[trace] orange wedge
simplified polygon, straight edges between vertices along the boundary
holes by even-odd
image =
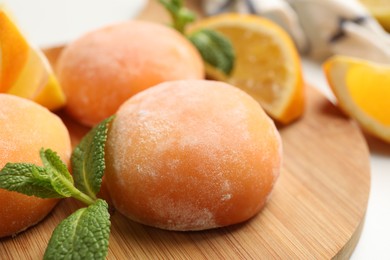
[[[340,107],[347,114],[354,119],[368,132],[390,143],[390,65],[379,64],[360,59],[343,56],[334,56],[326,61],[323,65],[324,72],[331,88],[336,97]]]
[[[12,87],[13,83],[17,80],[19,72],[22,69],[28,58],[29,52],[29,48],[28,44],[20,33],[15,24],[10,21],[9,17],[2,8],[0,12],[0,33],[1,63],[0,67],[1,71],[0,78],[0,92],[6,92]]]
[[[249,94],[260,103],[267,113],[275,120],[285,124],[289,123],[301,116],[304,110],[304,86],[302,78],[302,72],[299,55],[290,37],[285,31],[272,21],[252,15],[234,14],[224,14],[205,18],[194,24],[189,30],[189,34],[193,33],[201,29],[211,29],[219,32],[231,40],[236,56],[235,64],[231,74],[227,75],[206,63],[206,71],[208,76],[213,79],[227,82],[243,90]]]
[[[59,84],[47,59],[40,50],[32,47],[27,41],[9,15],[4,6],[0,6],[0,93],[7,93],[30,99],[52,110],[62,107],[65,103],[65,96]]]

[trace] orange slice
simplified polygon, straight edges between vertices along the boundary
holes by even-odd
[[[196,23],[190,28],[189,34],[201,29],[210,29],[218,31],[230,39],[235,51],[236,57],[234,68],[231,74],[227,75],[206,63],[206,72],[210,78],[227,82],[243,90],[249,94],[260,103],[268,114],[277,121],[287,124],[301,116],[304,110],[304,86],[302,78],[302,72],[299,55],[290,37],[285,31],[272,21],[252,15],[234,14],[223,14],[203,19]]]
[[[368,132],[390,143],[390,65],[379,64],[360,59],[343,56],[334,56],[326,61],[323,65],[324,72],[331,88],[336,97],[340,107],[347,114],[354,119]]]
[[[32,47],[27,41],[9,15],[4,6],[0,6],[0,92],[7,93],[30,99],[52,110],[62,107],[65,103],[65,96],[59,84],[47,59],[40,50]]]

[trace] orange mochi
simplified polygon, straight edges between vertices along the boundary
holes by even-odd
[[[264,112],[258,103],[246,93],[225,83],[205,80],[182,80],[162,83],[138,94],[127,101],[120,107],[109,130],[106,148],[106,167],[105,177],[113,203],[117,210],[132,220],[148,225],[169,230],[200,230],[225,226],[245,221],[257,214],[264,206],[268,199],[281,168],[282,149],[280,136],[273,122]]]
[[[92,126],[116,112],[120,105],[130,97],[139,92],[152,86],[165,81],[184,79],[199,79],[204,78],[204,69],[202,60],[200,55],[193,45],[183,36],[173,29],[165,25],[143,21],[126,21],[90,32],[68,45],[60,56],[56,68],[58,78],[67,98],[67,104],[66,109],[71,116],[85,125]]]
[[[14,163],[21,162],[42,165],[39,153],[41,148],[49,148],[57,152],[63,161],[69,164],[71,152],[71,146],[69,134],[67,129],[59,117],[52,113],[47,109],[29,100],[7,94],[0,94],[0,150],[1,154],[0,161],[0,170],[4,167],[6,163],[10,162]],[[57,199],[43,199],[18,193],[0,189],[0,237],[10,236],[22,231],[40,221],[51,211],[58,201]]]

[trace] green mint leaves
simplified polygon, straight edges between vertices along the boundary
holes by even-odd
[[[95,203],[86,208],[81,208],[64,220],[58,225],[53,233],[44,256],[44,260],[57,259],[105,259],[108,251],[108,244],[110,229],[110,223],[107,203],[104,200],[98,199]]]
[[[230,75],[233,69],[235,60],[235,54],[233,46],[228,38],[225,37],[222,33],[209,29],[204,29],[191,34],[187,37],[198,50],[201,55],[204,62],[217,69],[226,75]],[[186,26],[195,20],[195,14],[184,6],[183,0],[159,0],[170,14],[172,19],[172,26],[184,36],[186,32]]]
[[[64,197],[68,197],[72,196],[74,192],[72,188],[73,184],[73,179],[68,170],[66,165],[62,162],[60,158],[56,153],[49,149],[45,150],[41,148],[40,155],[41,159],[44,165],[45,170],[54,190],[60,195]]]
[[[0,178],[0,188],[25,194],[31,196],[33,195],[38,197],[45,198],[64,198],[64,196],[55,191],[54,185],[56,185],[54,181],[52,182],[46,169],[32,164],[22,163],[7,163],[1,171]]]
[[[44,198],[62,198],[73,197],[87,204],[91,204],[95,201],[83,193],[75,187],[73,179],[66,166],[55,152],[49,149],[41,149],[40,156],[44,166],[43,167],[25,163],[7,163],[4,168],[0,172],[0,188],[18,192],[26,195]]]
[[[82,140],[73,152],[71,159],[73,174],[75,181],[75,187],[92,198],[96,198],[96,194],[99,192],[105,168],[105,163],[104,158],[105,152],[104,152],[109,122],[110,123],[114,117],[109,117],[103,121],[89,132]]]
[[[204,61],[205,62],[221,71],[226,75],[230,74],[234,66],[235,55],[233,46],[230,41],[224,36],[220,33],[216,31],[208,29],[203,29],[192,34],[187,37],[199,51]]]
[[[108,242],[110,230],[110,217],[107,203],[103,200],[96,198],[96,194],[99,192],[105,168],[104,153],[109,124],[114,117],[110,117],[102,122],[90,131],[81,141],[72,154],[71,158],[73,178],[66,166],[55,152],[49,149],[41,149],[40,154],[43,166],[38,166],[27,163],[8,163],[0,172],[0,188],[42,198],[63,198],[72,197],[81,201],[90,206],[78,210],[60,223],[54,231],[45,253],[44,259],[105,259],[108,251]]]
[[[195,14],[184,6],[182,0],[160,0],[160,3],[164,5],[164,6],[171,16],[173,22],[172,26],[178,31],[183,34],[185,33],[185,28],[187,24],[194,21],[195,19]]]
[[[73,185],[73,180],[67,168],[56,153],[49,149],[45,150],[41,149],[40,154],[44,167],[37,166],[32,164],[22,163],[8,163],[0,172],[0,188],[11,190],[31,196],[35,196],[43,198],[62,198],[71,197],[75,192],[72,187]]]

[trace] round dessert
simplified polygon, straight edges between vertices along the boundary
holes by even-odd
[[[14,163],[21,162],[42,165],[39,153],[41,148],[49,148],[57,152],[63,161],[68,163],[71,155],[71,145],[68,130],[62,122],[60,118],[45,108],[29,100],[6,94],[0,94],[0,149],[1,153],[0,162],[0,170],[9,162]],[[53,208],[59,200],[55,199],[43,199],[18,193],[0,189],[0,237],[10,236],[20,232],[42,220]]]
[[[186,38],[173,29],[165,25],[142,21],[127,21],[90,32],[67,46],[60,56],[56,68],[59,81],[64,90],[67,100],[66,109],[71,116],[85,125],[92,126],[116,112],[120,105],[130,97],[143,90],[164,81],[184,79],[199,79],[204,78],[204,68],[200,54]]]
[[[225,226],[245,221],[257,214],[265,205],[280,171],[282,151],[280,136],[273,122],[265,113],[259,104],[246,93],[226,83],[203,80],[182,80],[163,83],[133,96],[121,106],[109,130],[106,148],[106,167],[105,177],[112,201],[117,210],[132,220],[155,227],[172,230],[200,230]]]

